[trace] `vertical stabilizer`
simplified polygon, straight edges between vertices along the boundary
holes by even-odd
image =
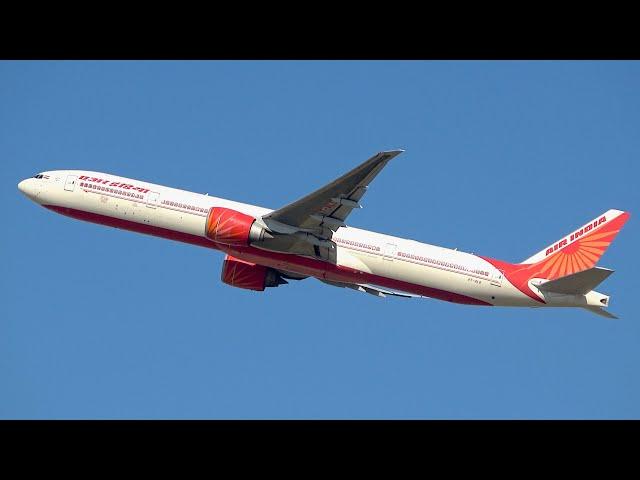
[[[604,253],[616,236],[629,217],[629,212],[611,209],[537,253],[525,260],[522,264],[535,265],[536,276],[551,280],[592,268]]]

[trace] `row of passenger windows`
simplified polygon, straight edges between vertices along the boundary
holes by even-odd
[[[143,195],[136,193],[111,188],[100,185],[90,184],[81,181],[80,186],[84,188],[89,188],[95,190],[104,191],[109,193],[113,193],[129,197],[138,199],[142,199]]]
[[[199,212],[204,213],[206,213],[210,210],[205,208],[195,206],[193,205],[182,203],[177,202],[169,200],[164,200],[160,203],[170,206]]]

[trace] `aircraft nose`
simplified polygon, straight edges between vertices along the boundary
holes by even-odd
[[[33,179],[29,178],[21,181],[18,185],[18,189],[26,196],[30,199],[33,200],[36,198],[37,194],[35,186],[33,183]]]

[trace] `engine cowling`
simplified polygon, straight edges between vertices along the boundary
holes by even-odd
[[[227,255],[223,263],[221,278],[223,282],[229,285],[240,288],[258,291],[262,291],[267,287],[276,287],[282,284],[288,283],[277,271],[271,268],[241,260],[237,258]]]
[[[261,241],[265,238],[271,238],[264,228],[256,223],[256,219],[252,216],[230,209],[222,207],[212,207],[209,212],[206,223],[205,233],[207,237],[215,242],[231,246],[246,246],[253,242]]]

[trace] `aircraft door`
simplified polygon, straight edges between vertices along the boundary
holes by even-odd
[[[148,224],[157,224],[160,219],[161,215],[161,209],[156,208],[158,204],[159,198],[159,192],[149,192],[147,198],[145,211],[144,218],[144,222]]]
[[[77,176],[75,175],[68,175],[65,183],[64,190],[69,191],[74,191],[75,186],[77,178]]]
[[[158,204],[159,194],[158,192],[150,192],[148,196],[147,203],[147,207],[152,208],[156,208],[157,204]]]
[[[501,286],[504,278],[504,272],[501,270],[496,269],[492,274],[491,280],[491,284],[497,286]]]
[[[383,255],[382,266],[382,274],[388,276],[393,274],[394,266],[394,258],[397,252],[397,245],[388,243],[383,246],[382,251]]]
[[[391,262],[393,261],[397,251],[397,246],[394,244],[388,244],[390,243],[384,245],[383,252],[383,259]]]

